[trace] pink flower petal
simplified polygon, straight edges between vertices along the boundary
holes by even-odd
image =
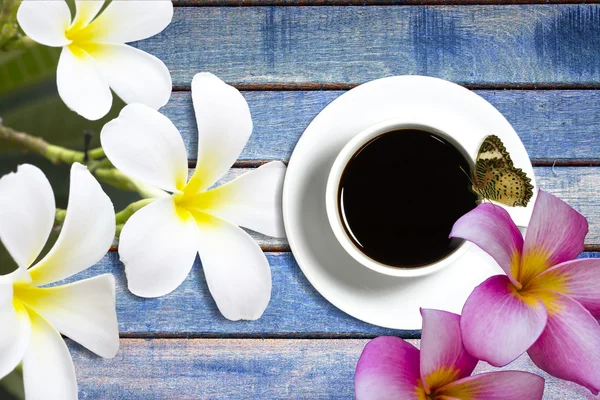
[[[579,303],[562,294],[554,293],[554,307],[549,310],[548,322],[546,328],[540,337],[528,352],[532,360],[538,367],[559,378],[572,381],[587,387],[595,395],[600,392],[600,326],[594,317]]]
[[[519,294],[506,276],[498,275],[490,278],[474,289],[473,293],[468,298],[462,312],[461,323],[462,336],[465,347],[472,356],[496,366],[503,366],[514,360],[534,343],[543,331],[547,320],[547,311],[541,300],[534,296]]]
[[[530,400],[541,400],[544,392],[544,379],[536,375],[527,372],[515,371],[499,371],[476,375],[459,380],[448,385],[436,392],[436,399],[449,399],[454,398],[464,400],[513,400],[517,399]]]
[[[596,318],[600,318],[600,259],[579,259],[560,264],[547,270],[533,279],[528,286],[538,290],[549,290],[565,294],[581,304]]]
[[[378,337],[367,344],[361,355],[356,368],[355,379],[355,392],[357,400],[386,400],[394,398],[409,400],[420,400],[419,394],[422,390],[419,384],[419,350],[403,340],[395,337]]]
[[[456,380],[470,375],[475,367],[478,361],[467,353],[462,342],[460,327],[460,316],[445,311],[422,309],[423,323],[420,365],[421,376],[425,385],[432,391]]]
[[[586,219],[566,203],[552,195],[540,190],[534,207],[533,214],[526,235],[523,250],[521,273],[519,281],[524,284],[545,270],[557,264],[575,259],[584,249],[584,239],[588,231],[588,224]]]
[[[496,205],[490,203],[480,204],[480,205],[462,217],[454,224],[450,237],[458,237],[472,242],[492,256],[509,277],[515,286],[520,287],[516,279],[520,264],[520,256],[523,246],[523,240],[522,235],[506,210]]]

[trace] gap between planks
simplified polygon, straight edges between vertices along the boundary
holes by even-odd
[[[576,175],[587,175],[581,171],[591,171],[595,177],[598,168],[589,168],[590,164],[596,163],[600,160],[590,159],[572,159],[566,162],[560,162],[559,159],[551,159],[542,162],[550,166],[536,167],[547,172],[554,171],[553,166],[560,167],[565,171],[575,171]],[[261,235],[257,235],[255,238],[260,245],[263,251],[273,253],[286,253],[290,252],[289,244],[284,240],[267,240]],[[230,171],[218,184],[224,183],[243,173],[247,170],[267,162],[269,162],[265,160],[252,161],[252,164],[256,163],[256,165],[246,165],[245,168],[235,168],[240,162],[236,163]],[[594,239],[590,238],[591,243],[585,244],[585,251],[596,252],[600,252],[600,243],[594,235]],[[115,242],[115,246],[111,247],[110,251],[114,252],[118,251],[118,246]],[[585,184],[585,181],[578,181],[577,185]],[[577,166],[578,163],[583,163],[583,168]],[[589,195],[594,199],[597,197],[593,194]],[[593,184],[590,181],[587,185]],[[536,165],[535,158],[533,164]]]
[[[426,6],[459,5],[492,5],[539,4],[589,4],[600,3],[600,0],[174,0],[174,7],[234,7],[287,6]]]
[[[331,91],[350,90],[362,84],[362,83],[319,82],[279,82],[252,83],[226,82],[241,91]],[[596,82],[580,83],[521,83],[477,84],[458,82],[453,82],[471,90],[596,90],[600,89],[600,81]],[[187,84],[185,85],[173,85],[172,90],[175,92],[186,92],[191,90],[191,86]]]
[[[372,339],[382,335],[375,333],[374,334],[357,332],[351,333],[289,333],[206,333],[205,334],[194,332],[139,332],[135,333],[120,333],[120,339],[169,339],[173,340],[186,339],[212,339],[216,340],[223,339],[249,339],[272,340],[288,339],[299,340],[305,339],[316,340],[325,340]],[[420,339],[421,335],[421,330],[400,331],[397,336],[406,339]]]
[[[263,244],[260,246],[264,253],[284,253],[289,252],[291,251],[289,246],[286,242],[281,244]],[[114,245],[109,248],[109,252],[118,252],[118,245]],[[600,250],[590,250],[591,251],[600,251]],[[600,245],[599,248],[600,249]]]
[[[570,158],[560,159],[561,158],[553,159],[544,158],[538,159],[531,159],[533,167],[596,167],[600,166],[600,158],[596,159],[592,159],[588,158],[584,159],[574,159]],[[267,163],[274,161],[275,160],[238,160],[231,168],[257,168]],[[188,160],[188,168],[195,168],[197,161],[195,160]],[[278,160],[287,165],[289,161],[283,160]]]
[[[276,244],[272,245],[265,245],[261,246],[262,252],[276,253],[281,253],[292,252],[288,244]],[[600,252],[600,244],[585,244],[584,248],[584,252]],[[111,246],[108,252],[118,252],[118,246]]]

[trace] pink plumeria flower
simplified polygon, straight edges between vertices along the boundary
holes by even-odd
[[[560,199],[540,190],[525,239],[504,208],[491,204],[483,204],[459,219],[452,229],[451,236],[463,238],[476,244],[494,258],[507,274],[490,277],[473,291],[463,309],[461,324],[465,346],[472,355],[495,366],[506,365],[527,350],[536,365],[554,376],[579,383],[597,394],[600,389],[600,326],[596,320],[600,315],[600,259],[574,259],[584,250],[584,239],[589,228],[586,219]]]
[[[142,104],[127,105],[117,118],[105,125],[101,133],[101,142],[107,156],[114,165],[125,174],[149,186],[162,190],[162,196],[137,212],[127,221],[120,236],[119,253],[125,268],[129,289],[133,294],[143,297],[159,297],[172,292],[186,279],[199,253],[208,287],[221,313],[230,320],[256,320],[263,314],[270,300],[272,284],[270,267],[267,258],[257,243],[240,226],[274,237],[285,237],[281,208],[281,190],[286,167],[282,162],[270,162],[223,185],[213,188],[239,157],[251,134],[253,125],[248,104],[240,92],[209,73],[199,73],[192,79],[191,92],[198,128],[198,155],[196,167],[192,177],[188,179],[188,160],[185,146],[179,131],[167,117]]]
[[[445,311],[422,309],[423,323],[421,350],[396,337],[380,337],[368,342],[358,362],[355,377],[356,400],[387,400],[391,399],[414,400],[511,400],[518,399],[535,400],[542,399],[544,388],[544,380],[539,376],[525,372],[515,371],[500,371],[470,376],[478,361],[466,352],[462,342],[460,328],[460,316]]]

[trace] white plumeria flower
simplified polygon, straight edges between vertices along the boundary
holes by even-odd
[[[168,118],[142,104],[126,105],[118,118],[106,124],[101,133],[102,146],[111,162],[126,175],[171,193],[142,208],[129,219],[121,233],[119,251],[121,259],[125,266],[130,292],[143,297],[158,297],[169,293],[184,282],[199,252],[209,290],[222,314],[230,320],[254,320],[262,315],[271,297],[271,273],[267,259],[257,243],[237,225],[274,237],[284,237],[281,208],[281,189],[286,166],[280,162],[271,162],[215,189],[209,190],[228,170],[238,157],[252,133],[252,122],[249,107],[239,91],[208,72],[195,75],[192,84],[192,96],[198,128],[198,159],[196,169],[189,182],[186,150],[180,133]]]
[[[96,120],[106,115],[111,108],[112,100],[111,89],[127,103],[142,103],[157,109],[166,104],[171,94],[172,84],[170,73],[162,61],[153,56],[123,43],[141,40],[158,34],[170,23],[173,15],[173,7],[170,0],[113,0],[99,16],[105,0],[76,0],[76,13],[73,19],[65,0],[23,0],[16,16],[20,26],[31,39],[46,46],[63,47],[57,70],[57,84],[59,95],[68,107],[89,120]]]
[[[0,178],[0,239],[19,267],[15,272],[0,277],[0,378],[6,376],[22,361],[25,392],[27,400],[64,400],[77,399],[77,385],[73,363],[61,333],[101,356],[109,358],[116,356],[119,346],[119,340],[115,304],[115,284],[113,276],[108,274],[60,286],[42,287],[81,272],[101,259],[111,245],[115,230],[114,206],[85,166],[75,163],[71,169],[71,184],[66,218],[56,243],[46,256],[30,268],[46,243],[54,223],[55,205],[53,191],[45,175],[36,167],[26,164],[20,165],[16,173],[11,173]]]

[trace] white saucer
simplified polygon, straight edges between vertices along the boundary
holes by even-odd
[[[476,286],[488,277],[503,272],[492,258],[475,246],[471,246],[457,261],[435,274],[419,278],[400,278],[382,275],[359,264],[345,252],[335,237],[328,223],[325,205],[325,192],[327,176],[338,153],[351,138],[367,127],[384,120],[395,118],[419,118],[430,121],[434,119],[438,126],[445,126],[445,133],[460,132],[460,143],[474,159],[481,143],[487,135],[494,134],[502,139],[516,166],[523,169],[535,185],[532,165],[522,142],[507,120],[489,103],[474,93],[458,85],[436,78],[416,76],[401,76],[381,79],[364,84],[342,95],[326,107],[309,125],[297,144],[288,166],[283,193],[283,215],[288,240],[297,262],[312,285],[331,303],[348,314],[365,322],[393,329],[421,329],[420,307],[440,309],[459,313],[467,297]],[[526,208],[507,208],[518,226],[528,226],[535,196]],[[440,207],[445,202],[440,195]]]

